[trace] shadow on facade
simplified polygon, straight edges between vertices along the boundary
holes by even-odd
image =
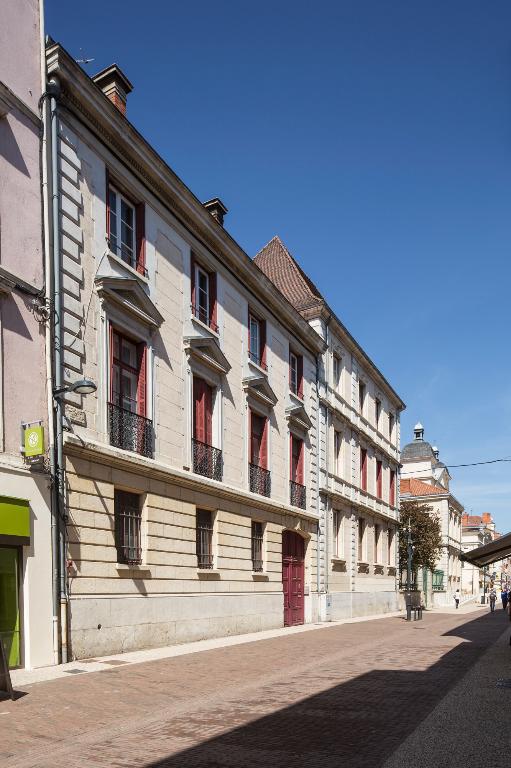
[[[464,642],[441,657],[439,661],[423,671],[375,670],[313,696],[307,697],[293,705],[223,732],[227,720],[233,722],[250,719],[250,700],[238,710],[229,710],[229,702],[221,702],[175,719],[157,729],[157,739],[166,738],[175,745],[196,742],[202,735],[219,733],[207,740],[176,752],[158,761],[145,764],[145,768],[253,768],[265,766],[282,768],[379,768],[415,729],[507,626],[502,616],[493,621],[494,616],[482,616],[444,634],[461,637]],[[418,623],[410,625],[410,643],[416,647],[419,664],[423,633],[414,631],[419,628]],[[256,703],[271,706],[271,687],[259,690],[262,697]],[[397,650],[388,663],[400,665]]]

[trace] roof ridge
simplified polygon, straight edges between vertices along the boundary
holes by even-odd
[[[264,258],[273,259],[273,255],[270,251],[271,244],[275,244],[283,252],[294,270],[295,274],[299,279],[308,294],[320,301],[325,302],[322,293],[304,271],[298,262],[277,233],[269,240],[267,244],[260,249],[254,258],[256,264]]]

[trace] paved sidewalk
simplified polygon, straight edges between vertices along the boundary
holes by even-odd
[[[380,768],[419,727],[508,626],[507,617],[467,607],[454,612],[440,611],[426,614],[424,621],[408,623],[398,616],[377,621],[357,622],[307,631],[137,664],[115,665],[99,673],[73,675],[25,687],[26,694],[14,702],[0,701],[0,763],[3,768],[112,768],[335,768]]]

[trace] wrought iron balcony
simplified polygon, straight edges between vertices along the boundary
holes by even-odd
[[[290,501],[291,505],[298,507],[302,509],[306,509],[306,487],[300,484],[290,480]]]
[[[108,412],[110,444],[121,449],[132,451],[149,458],[153,458],[154,454],[153,424],[151,420],[130,411],[112,403],[108,403]]]
[[[255,464],[249,463],[250,491],[267,497],[271,497],[271,472]]]
[[[221,450],[212,446],[192,438],[193,471],[198,474],[218,481],[222,481],[223,467],[223,459]]]
[[[260,355],[255,352],[251,351],[250,350],[248,354],[250,360],[259,367],[266,371],[268,370],[266,363],[262,361],[262,359]]]

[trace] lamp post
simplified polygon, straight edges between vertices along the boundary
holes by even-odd
[[[412,600],[411,597],[412,565],[413,549],[411,531],[411,524],[409,521],[407,529],[407,588],[408,594],[406,604],[406,620],[411,621]]]
[[[481,597],[481,603],[483,606],[486,602],[486,582],[488,567],[488,565],[483,565],[483,594]],[[485,532],[482,524],[479,529],[483,540],[483,545],[487,543],[487,541],[492,539],[490,532]]]

